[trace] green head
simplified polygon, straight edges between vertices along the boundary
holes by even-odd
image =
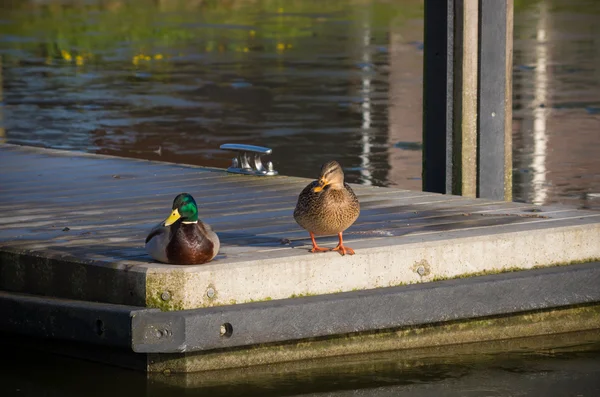
[[[196,203],[194,199],[190,194],[186,193],[181,193],[174,199],[172,207],[172,212],[170,216],[165,220],[164,225],[168,226],[174,223],[180,219],[184,222],[198,222],[198,214],[197,207]]]

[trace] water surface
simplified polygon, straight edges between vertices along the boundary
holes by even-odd
[[[72,396],[153,397],[200,396],[223,397],[326,396],[330,397],[355,396],[443,396],[454,397],[477,396],[495,396],[594,397],[600,395],[600,331],[584,331],[545,338],[540,337],[473,344],[455,348],[442,348],[434,352],[408,353],[401,351],[343,357],[330,359],[325,363],[321,360],[191,374],[145,374],[109,366],[8,346],[3,347],[3,360],[10,365],[0,373],[0,392],[3,397]]]
[[[351,183],[421,189],[422,1],[412,0],[399,1],[308,0],[291,2],[238,0],[225,2],[197,1],[55,1],[11,1],[0,4],[0,51],[3,61],[3,133],[8,142],[227,168],[231,155],[217,149],[223,143],[234,142],[273,147],[272,161],[282,174],[315,178],[322,163],[333,158],[340,160]],[[514,65],[514,199],[542,204],[562,203],[583,208],[600,208],[600,26],[600,3],[593,0],[516,1]]]

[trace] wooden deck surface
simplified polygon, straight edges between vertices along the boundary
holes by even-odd
[[[346,242],[358,255],[342,257],[336,253],[309,254],[310,240],[308,234],[296,224],[292,216],[298,193],[311,180],[291,177],[258,177],[229,174],[222,170],[10,145],[1,145],[0,151],[0,251],[14,255],[2,262],[0,288],[4,289],[86,299],[103,300],[100,293],[57,292],[59,263],[43,264],[17,258],[24,254],[37,258],[60,258],[59,262],[76,261],[79,267],[70,271],[84,272],[84,265],[97,266],[128,272],[151,271],[158,274],[180,271],[196,275],[187,277],[185,283],[196,283],[201,295],[208,285],[222,292],[216,304],[288,296],[294,294],[332,292],[423,281],[465,273],[494,269],[503,250],[514,261],[521,242],[504,242],[509,235],[527,236],[547,232],[553,235],[546,243],[549,256],[575,243],[555,233],[569,230],[584,236],[572,246],[574,252],[543,261],[524,247],[523,258],[515,267],[530,261],[526,267],[600,257],[600,213],[560,207],[537,207],[529,204],[500,202],[388,188],[353,186],[361,204],[361,213],[357,222],[344,234]],[[200,218],[211,225],[221,238],[221,252],[213,262],[202,266],[182,267],[157,264],[144,252],[144,239],[149,229],[168,215],[173,198],[184,191],[192,194],[198,202]],[[130,287],[129,295],[139,295],[137,299],[120,298],[115,293],[105,300],[115,303],[145,304],[151,305],[150,280]],[[318,273],[328,266],[353,272],[339,277],[355,280],[364,269],[364,280],[345,284],[338,280],[324,281],[337,276],[334,270]],[[189,290],[181,298],[182,308],[208,304],[204,296],[200,301]],[[464,269],[453,272],[437,265],[447,255],[447,261],[457,260]],[[44,286],[27,278],[27,274],[37,272],[53,279]],[[403,247],[421,247],[421,259],[414,253],[406,256],[406,263],[402,262]],[[225,286],[222,281],[229,277],[245,290],[237,299],[234,286]],[[481,245],[462,257],[461,251],[469,241]],[[388,258],[390,277],[384,274],[386,267],[374,270],[374,265],[383,266],[381,258]],[[338,240],[334,236],[318,239],[324,245],[334,246]],[[450,240],[458,241],[462,246],[452,249],[439,245]],[[171,282],[163,277],[156,293]],[[288,279],[291,285],[287,290],[277,278]],[[479,258],[484,266],[476,266],[477,249],[481,250]],[[532,245],[526,238],[516,237],[526,245]],[[81,282],[66,277],[62,283]],[[280,266],[281,272],[262,266]],[[500,267],[511,268],[508,258]],[[421,274],[415,274],[415,266],[422,266]],[[243,270],[253,264],[257,266],[254,271]],[[494,249],[482,249],[491,241]],[[563,241],[565,246],[557,247],[555,241]],[[54,267],[47,275],[44,266]],[[410,277],[402,276],[400,272],[411,272]],[[255,272],[267,273],[256,277]]]

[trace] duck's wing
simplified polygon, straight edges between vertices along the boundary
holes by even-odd
[[[313,181],[304,188],[299,195],[294,213],[294,217],[298,216],[307,211],[310,206],[313,199],[318,195],[311,190],[318,185],[319,181]]]
[[[164,226],[164,222],[162,222],[153,227],[146,238],[145,243],[148,243],[151,239],[160,235],[169,233],[168,227]]]
[[[200,220],[199,219],[198,226],[203,238],[202,244],[205,244],[212,249],[213,253],[212,257],[216,256],[220,248],[220,240],[216,232],[212,228],[211,226],[207,224]]]

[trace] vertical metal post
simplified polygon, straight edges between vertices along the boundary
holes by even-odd
[[[453,179],[452,190],[447,193],[472,197],[476,197],[477,191],[477,141],[478,99],[477,95],[478,75],[478,0],[455,0],[455,23],[454,90],[454,114],[453,154],[454,158],[453,167]]]
[[[505,171],[506,136],[505,132],[506,122],[506,90],[507,72],[506,67],[507,49],[507,0],[502,1],[494,0],[479,0],[479,66],[478,103],[478,196],[491,199],[503,200],[505,196]]]
[[[453,104],[454,22],[454,0],[425,0],[424,9],[425,28],[424,33],[424,71],[423,104],[423,191],[446,193],[452,191],[453,111]]]
[[[503,200],[512,199],[512,138],[512,46],[513,0],[425,0],[425,43],[423,107],[423,190],[427,191]]]
[[[513,84],[513,54],[514,10],[514,0],[506,0],[506,46],[505,69],[506,70],[505,81],[505,151],[504,155],[505,159],[504,200],[508,201],[512,201],[513,197],[513,166],[512,137],[512,128],[513,106],[512,104],[513,92],[512,88]]]

